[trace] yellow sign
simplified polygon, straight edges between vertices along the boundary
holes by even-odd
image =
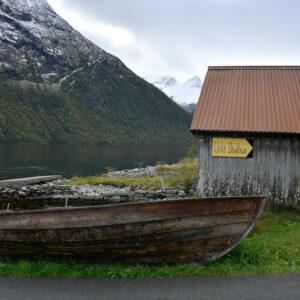
[[[249,154],[253,148],[250,143],[246,139],[236,138],[213,138],[212,141],[212,156],[223,157],[235,157],[246,158]]]

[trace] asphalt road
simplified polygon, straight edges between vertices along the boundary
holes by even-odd
[[[300,300],[300,273],[294,274],[271,276],[246,276],[224,277],[207,277],[185,278],[161,279],[114,280],[102,279],[16,279],[4,277],[0,278],[0,299],[10,300],[11,299],[27,299],[34,300],[53,299],[57,300],[96,299],[134,299],[138,300],[145,299],[178,299],[182,300],[187,299],[237,299],[241,300],[254,299],[269,299]]]

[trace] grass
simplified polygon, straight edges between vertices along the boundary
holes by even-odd
[[[224,257],[207,266],[197,266],[190,264],[154,266],[146,266],[138,265],[129,267],[118,265],[94,265],[79,263],[71,259],[61,260],[22,260],[16,261],[0,259],[0,276],[23,277],[27,278],[38,277],[73,278],[93,277],[104,278],[135,278],[150,277],[154,278],[169,277],[196,276],[250,275],[261,274],[279,274],[300,272],[300,215],[296,213],[273,213],[265,212],[250,235],[237,247]]]
[[[160,176],[151,176],[135,178],[133,177],[125,177],[117,178],[115,177],[111,178],[98,176],[80,177],[72,177],[71,181],[66,181],[65,184],[73,184],[78,185],[89,184],[94,185],[99,184],[103,184],[112,185],[118,187],[124,187],[132,185],[138,186],[142,189],[146,189],[152,187],[156,189],[161,189],[161,180]],[[181,183],[183,184],[185,189],[189,189],[191,185],[197,178],[197,159],[195,158],[190,159],[186,158],[178,163],[173,167],[166,167],[166,171],[174,171],[176,174],[164,176],[164,182],[166,187],[176,187],[176,184]]]

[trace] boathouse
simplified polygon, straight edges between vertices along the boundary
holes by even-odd
[[[274,208],[291,206],[300,208],[300,66],[231,66],[227,67],[209,67],[206,76],[191,126],[191,132],[197,137],[198,143],[197,151],[198,159],[198,180],[197,191],[199,196],[236,195],[259,194],[265,190],[269,190],[271,194],[268,206]]]

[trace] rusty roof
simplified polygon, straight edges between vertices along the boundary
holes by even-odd
[[[199,99],[190,129],[193,131],[225,131],[248,132],[283,133],[300,133],[300,66],[229,66],[225,67],[209,67]]]

